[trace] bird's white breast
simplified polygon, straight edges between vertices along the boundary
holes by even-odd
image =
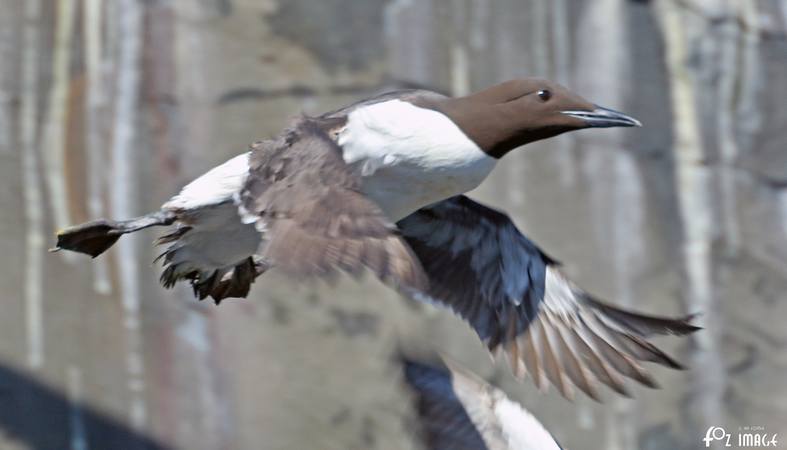
[[[363,177],[363,192],[378,203],[391,220],[397,221],[422,207],[475,188],[491,171],[497,160],[486,154],[460,130],[458,126],[445,115],[436,111],[418,107],[402,100],[393,100],[362,107],[349,114],[347,124],[338,136],[337,142],[342,148],[345,162],[358,166]]]

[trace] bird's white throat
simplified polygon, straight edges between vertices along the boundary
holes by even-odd
[[[392,221],[397,221],[424,206],[473,189],[485,179],[493,168],[497,160],[483,152],[474,142],[467,137],[455,123],[442,113],[399,100],[393,100],[361,107],[350,113],[346,125],[339,135],[337,141],[342,148],[345,162],[359,166],[363,177],[363,192],[378,203]]]

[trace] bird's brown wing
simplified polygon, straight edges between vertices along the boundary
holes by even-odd
[[[294,276],[330,276],[339,270],[358,275],[366,267],[383,281],[396,286],[409,287],[426,286],[426,279],[417,258],[376,204],[360,192],[360,178],[342,159],[341,150],[327,134],[326,125],[303,117],[277,140],[261,142],[254,145],[249,164],[249,174],[240,195],[240,211],[244,222],[253,223],[263,236],[260,256],[274,267]]]
[[[464,196],[458,196],[419,210],[397,223],[403,235],[418,257],[429,278],[429,289],[414,296],[447,306],[469,322],[491,351],[504,351],[517,375],[529,373],[538,387],[543,389],[550,380],[566,398],[573,398],[572,383],[597,401],[596,379],[627,396],[621,374],[655,388],[656,383],[639,362],[647,361],[678,369],[682,366],[646,340],[653,334],[686,334],[699,329],[689,323],[690,317],[674,319],[650,316],[627,311],[598,301],[577,287],[559,271],[557,262],[550,258],[521,233],[506,215],[475,202]]]

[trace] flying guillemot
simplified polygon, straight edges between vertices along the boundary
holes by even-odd
[[[340,270],[356,275],[366,268],[403,294],[448,307],[467,321],[492,351],[506,353],[516,375],[530,374],[538,388],[545,388],[549,379],[566,398],[574,395],[572,383],[597,400],[596,380],[627,396],[622,375],[654,388],[656,383],[639,362],[647,361],[678,369],[682,366],[645,339],[654,334],[686,334],[696,330],[688,318],[655,317],[628,311],[598,301],[566,279],[556,262],[525,237],[506,215],[461,195],[481,184],[504,154],[522,145],[570,131],[595,127],[629,127],[641,124],[627,115],[597,106],[555,83],[533,78],[508,81],[465,97],[453,98],[424,90],[403,90],[376,96],[316,117],[301,117],[275,139],[253,143],[249,152],[233,158],[189,183],[157,212],[126,221],[96,220],[58,232],[57,248],[81,252],[94,257],[104,252],[123,234],[158,225],[176,225],[157,242],[170,244],[161,256],[165,267],[160,279],[165,288],[187,279],[199,298],[246,297],[255,278],[271,266],[295,276],[329,276]]]

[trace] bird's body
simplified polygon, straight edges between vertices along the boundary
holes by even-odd
[[[379,95],[320,116],[300,118],[274,139],[256,142],[247,153],[235,157],[191,182],[153,214],[121,222],[99,219],[59,233],[57,247],[98,256],[123,234],[156,225],[176,225],[176,229],[159,240],[169,245],[162,256],[165,267],[160,281],[168,288],[180,280],[188,280],[199,298],[246,297],[253,280],[271,266],[296,276],[328,276],[338,270],[356,274],[366,268],[407,296],[446,305],[468,321],[491,350],[503,350],[518,374],[530,373],[539,388],[551,380],[565,396],[573,396],[572,383],[596,399],[595,378],[626,395],[619,373],[654,387],[655,383],[636,361],[651,361],[679,369],[680,365],[645,340],[649,334],[686,333],[696,330],[686,320],[651,317],[625,311],[597,301],[565,279],[555,262],[523,235],[505,214],[477,203],[462,195],[482,183],[505,153],[520,145],[580,128],[639,125],[633,118],[592,104],[559,86],[542,80],[524,79],[504,83],[466,97],[452,98],[424,90],[409,90]]]
[[[332,135],[342,152],[342,160],[360,176],[362,192],[376,203],[391,222],[396,222],[424,206],[472,190],[488,176],[498,160],[485,153],[473,142],[445,115],[393,97],[385,101],[358,106],[344,116],[346,122],[333,131]],[[178,252],[177,261],[186,254],[196,264],[184,266],[183,270],[192,271],[196,266],[209,270],[225,270],[254,255],[260,241],[260,235],[251,224],[243,224],[239,219],[234,201],[243,186],[249,171],[249,153],[243,153],[212,169],[188,184],[179,193],[162,205],[162,210],[174,211],[182,217],[180,221],[192,227],[192,231],[184,236],[183,243],[187,244]],[[204,252],[188,252],[196,248],[205,248]]]

